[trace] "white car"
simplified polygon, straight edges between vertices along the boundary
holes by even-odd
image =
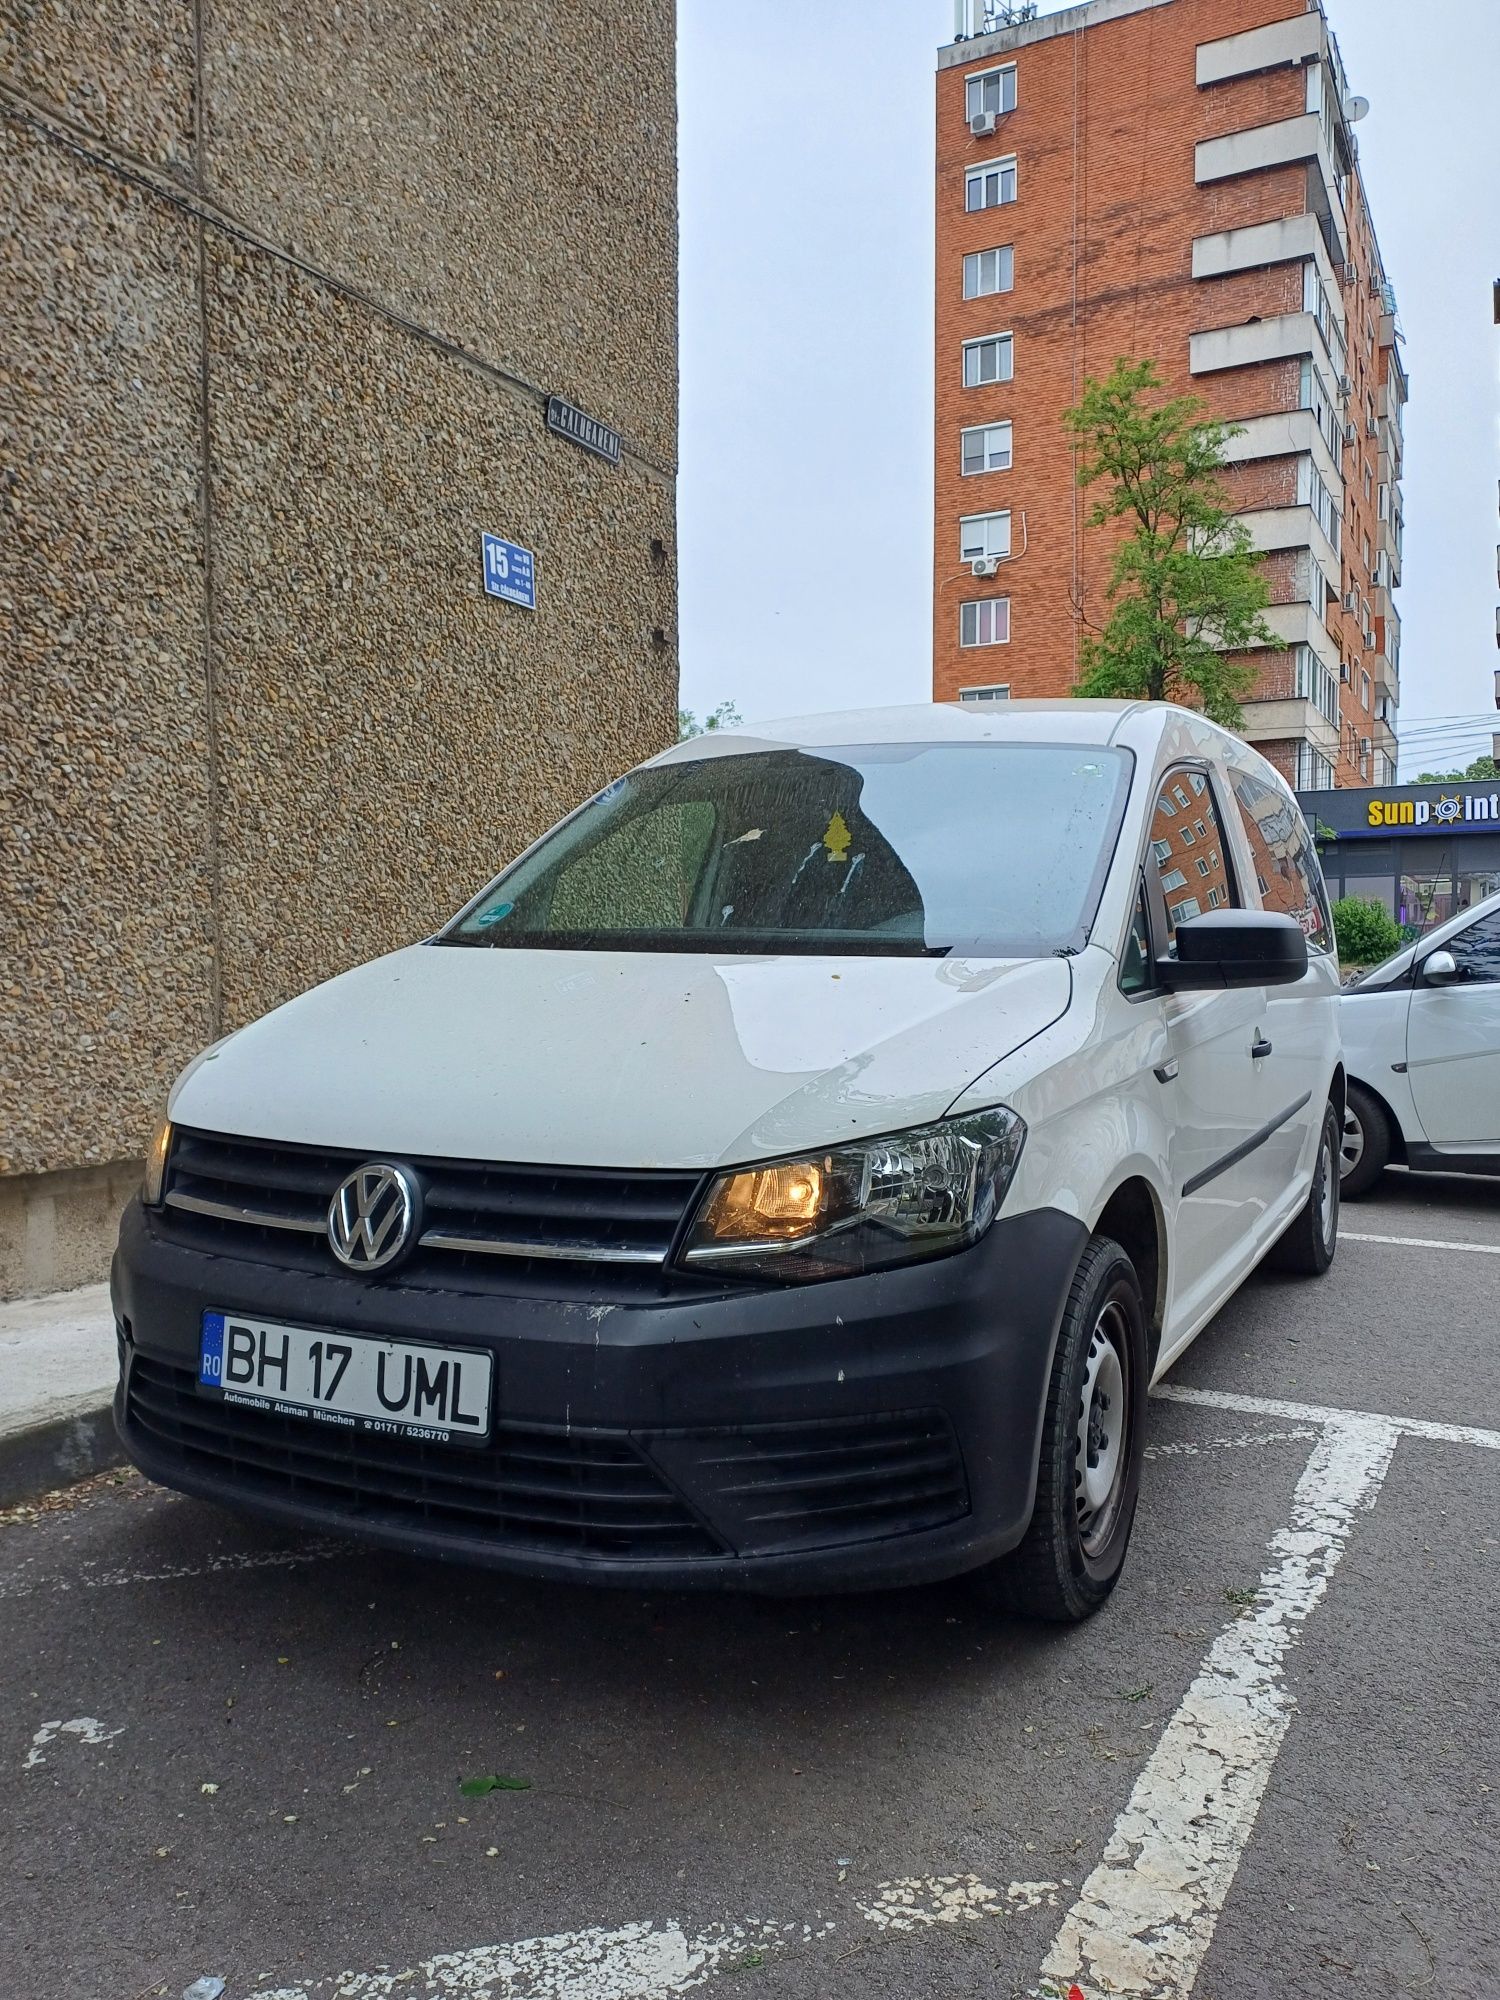
[[[1367,1192],[1390,1162],[1421,1171],[1500,1175],[1500,895],[1495,895],[1448,919],[1346,988],[1340,1011],[1348,1084],[1341,1162],[1342,1192],[1353,1197]]]
[[[180,1490],[413,1552],[635,1586],[822,1590],[984,1571],[1004,1603],[1057,1620],[1086,1616],[1117,1581],[1136,1509],[1146,1391],[1266,1254],[1315,1274],[1335,1255],[1343,1097],[1336,966],[1321,872],[1293,796],[1269,763],[1200,717],[1165,705],[1059,703],[866,711],[718,733],[676,747],[594,796],[501,874],[436,936],[330,980],[206,1052],[178,1080],[113,1265],[122,1362],[117,1421],[135,1463]]]

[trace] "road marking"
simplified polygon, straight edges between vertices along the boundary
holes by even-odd
[[[1378,1234],[1357,1233],[1341,1229],[1338,1240],[1343,1241],[1454,1251],[1476,1254],[1500,1255],[1500,1245],[1488,1245],[1469,1242]]]
[[[1151,1395],[1165,1400],[1314,1425],[1321,1429],[1331,1426],[1369,1424],[1392,1425],[1401,1435],[1500,1450],[1500,1431],[1385,1414],[1303,1404],[1282,1400],[1164,1383],[1152,1388]]]
[[[1190,1455],[1312,1440],[1319,1435],[1318,1429],[1302,1424],[1285,1431],[1258,1431],[1227,1438],[1218,1438],[1194,1442],[1163,1443],[1146,1446],[1143,1456],[1149,1460],[1181,1455]]]
[[[293,1567],[325,1560],[340,1554],[370,1554],[370,1550],[356,1550],[346,1543],[321,1541],[296,1549],[222,1553],[198,1563],[165,1566],[159,1569],[137,1571],[113,1570],[95,1574],[83,1563],[73,1575],[33,1581],[22,1575],[0,1581],[0,1600],[23,1597],[47,1591],[64,1592],[75,1589],[115,1588],[135,1584],[190,1579],[222,1572]]]
[[[1188,2000],[1253,1824],[1296,1702],[1282,1680],[1285,1660],[1307,1618],[1321,1601],[1358,1515],[1374,1504],[1402,1427],[1389,1419],[1339,1416],[1318,1442],[1296,1487],[1291,1527],[1273,1537],[1254,1608],[1221,1633],[1145,1766],[1100,1861],[1084,1885],[1042,1965],[1042,1992],[1065,1994],[1075,1982],[1087,1993]]]
[[[23,1770],[46,1764],[45,1750],[60,1736],[71,1735],[79,1737],[84,1744],[98,1746],[106,1744],[123,1733],[123,1729],[106,1730],[96,1717],[84,1716],[65,1721],[58,1719],[46,1722],[34,1732],[31,1747],[22,1765]]]
[[[989,1887],[973,1874],[936,1877],[904,1878],[878,1885],[873,1903],[855,1903],[861,1915],[881,1929],[899,1933],[918,1931],[944,1924],[973,1921],[1019,1909],[1059,1906],[1059,1890],[1072,1884],[1051,1882],[1013,1882],[1003,1891]]]

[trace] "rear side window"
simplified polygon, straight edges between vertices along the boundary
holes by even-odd
[[[1236,906],[1232,876],[1212,791],[1201,773],[1180,770],[1166,775],[1159,792],[1150,833],[1151,845],[1159,869],[1168,925],[1168,946],[1175,942],[1176,926],[1210,910]]]
[[[1333,948],[1332,925],[1321,868],[1299,809],[1284,791],[1250,771],[1234,768],[1231,773],[1232,785],[1251,852],[1264,910],[1295,916],[1311,949],[1329,953]]]
[[[1500,983],[1500,910],[1479,920],[1448,940],[1447,945],[1466,982]]]

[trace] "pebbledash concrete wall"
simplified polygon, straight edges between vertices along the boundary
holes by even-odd
[[[0,1118],[0,1297],[102,1276],[119,1208],[172,1075],[204,1044],[351,963],[424,935],[555,816],[676,734],[676,212],[673,0],[613,0],[607,10],[547,0],[390,0],[377,11],[270,0],[0,0]],[[482,593],[481,530],[536,551],[538,607],[533,613]],[[623,434],[618,467],[545,430],[546,394],[561,394]]]

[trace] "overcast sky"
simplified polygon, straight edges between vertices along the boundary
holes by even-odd
[[[952,35],[952,0],[753,0],[679,0],[682,399],[680,517],[682,701],[699,712],[732,698],[747,718],[930,697],[933,105],[935,48]],[[1373,105],[1358,134],[1377,232],[1398,295],[1412,395],[1406,426],[1402,687],[1403,778],[1466,761],[1491,747],[1499,527],[1500,331],[1491,323],[1491,280],[1500,274],[1500,0],[1328,0],[1351,86]]]

